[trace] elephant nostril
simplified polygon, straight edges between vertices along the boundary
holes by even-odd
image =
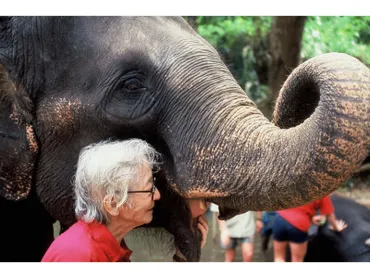
[[[313,114],[319,103],[320,99],[320,89],[317,81],[314,76],[309,75],[304,78],[297,78],[294,84],[285,85],[284,89],[276,102],[276,109],[275,109],[273,122],[281,128],[286,129],[296,126],[302,123]]]

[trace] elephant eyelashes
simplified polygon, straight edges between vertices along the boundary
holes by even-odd
[[[150,92],[146,83],[146,77],[141,71],[135,70],[136,71],[127,72],[118,77],[113,87],[112,93],[109,95],[106,110],[109,115],[114,117],[118,119],[134,119],[140,117],[144,115],[152,108],[153,104],[153,98],[147,97],[147,93]]]
[[[142,82],[140,80],[136,79],[132,79],[127,81],[124,83],[124,89],[130,91],[134,91],[142,89],[145,89],[145,87],[143,87]]]
[[[121,77],[116,86],[119,91],[122,91],[126,93],[137,93],[142,92],[142,90],[146,89],[144,85],[145,77],[145,75],[139,70],[135,70],[126,73],[122,76]]]
[[[146,91],[146,87],[144,85],[144,81],[143,83],[144,78],[143,76],[136,74],[131,74],[131,76],[125,76],[125,79],[119,82],[116,86],[116,90],[114,94],[114,98],[119,101],[122,101],[133,104],[141,98]]]

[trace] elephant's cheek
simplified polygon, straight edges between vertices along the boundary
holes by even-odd
[[[70,132],[77,128],[76,123],[80,117],[84,114],[85,109],[80,99],[53,98],[40,104],[39,111],[38,111],[46,128],[53,128],[53,131],[61,134],[65,133],[70,134]]]

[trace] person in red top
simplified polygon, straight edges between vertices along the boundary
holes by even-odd
[[[81,151],[78,162],[74,185],[76,198],[75,203],[75,211],[78,221],[58,237],[53,242],[43,257],[42,262],[129,262],[132,252],[125,244],[124,237],[128,232],[139,226],[151,222],[153,215],[153,209],[156,201],[160,199],[160,194],[154,184],[152,172],[159,166],[158,158],[159,154],[147,143],[137,138],[125,141],[109,142],[108,141],[90,145],[86,147]],[[197,211],[197,225],[202,235],[201,247],[204,246],[208,231],[208,225],[204,216],[199,214],[204,213],[205,209]],[[190,204],[199,207],[199,202],[193,200]]]
[[[307,250],[308,232],[312,222],[316,225],[325,224],[326,216],[330,224],[330,229],[340,232],[348,226],[343,220],[337,220],[334,213],[334,208],[331,200],[329,196],[325,197],[308,204],[298,207],[277,211],[273,224],[272,231],[273,237],[274,259],[275,262],[285,262],[286,258],[286,250],[288,243],[291,251],[291,258],[292,262],[303,262]],[[319,209],[320,215],[315,215]]]

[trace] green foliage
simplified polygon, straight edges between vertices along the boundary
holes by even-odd
[[[271,27],[272,17],[257,17],[229,16],[209,17],[199,16],[197,19],[198,33],[213,45],[219,52],[227,65],[241,86],[253,100],[257,102],[265,98],[268,92],[267,76],[268,62],[268,35]],[[332,52],[341,52],[349,54],[358,58],[366,64],[370,65],[370,17],[361,17],[340,16],[336,17],[308,17],[306,21],[304,30],[301,54],[302,59],[308,59],[323,53]]]
[[[235,41],[242,36],[247,38],[251,38],[255,37],[258,29],[259,29],[263,36],[265,34],[269,31],[270,25],[270,21],[267,17],[263,18],[259,17],[248,17],[238,16],[234,17],[230,16],[222,17],[204,17],[200,16],[202,17],[198,17],[198,32],[214,46],[219,47],[221,43],[224,48],[230,49]],[[256,27],[257,20],[259,24]]]
[[[219,52],[227,65],[241,86],[249,95],[253,100],[257,101],[264,98],[267,92],[267,86],[261,84],[257,73],[261,63],[258,58],[262,52],[266,59],[267,50],[267,46],[266,42],[271,23],[271,17],[245,17],[241,16],[207,17],[200,16],[197,21],[198,27],[198,33],[213,45]]]
[[[349,54],[358,58],[363,62],[370,65],[370,17],[361,17],[339,16],[337,17],[308,17],[306,23],[303,38],[302,51],[301,56],[306,59],[316,56],[323,53],[332,52],[341,52]]]

